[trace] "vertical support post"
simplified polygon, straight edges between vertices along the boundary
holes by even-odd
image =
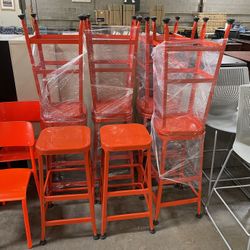
[[[176,16],[175,18],[176,22],[175,20],[174,30],[173,33],[176,34],[178,33],[179,25],[180,16]]]
[[[197,31],[198,21],[199,21],[199,17],[195,16],[194,19],[192,30],[191,37],[191,39],[194,39]]]

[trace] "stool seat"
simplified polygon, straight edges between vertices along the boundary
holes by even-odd
[[[41,154],[51,155],[52,154],[62,154],[66,153],[68,154],[77,152],[81,152],[84,149],[90,148],[91,138],[90,133],[90,129],[85,126],[67,126],[63,127],[52,127],[46,128],[42,130],[36,144],[36,150]]]
[[[152,139],[147,130],[142,124],[116,124],[112,125],[107,125],[101,128],[100,131],[101,144],[103,149],[105,150],[118,151],[129,150],[133,150],[150,147]]]
[[[27,199],[26,198],[26,194],[27,188],[32,171],[29,169],[3,169],[5,170],[0,170],[0,202],[14,201]]]

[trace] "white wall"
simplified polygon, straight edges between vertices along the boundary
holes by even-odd
[[[20,27],[21,26],[20,19],[18,17],[21,11],[20,12],[18,0],[15,0],[15,10],[2,10],[0,6],[0,26],[16,26]]]

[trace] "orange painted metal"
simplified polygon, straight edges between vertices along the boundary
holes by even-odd
[[[178,34],[178,31],[180,16],[175,17],[176,21],[174,26],[174,30],[173,34],[170,34],[168,24],[170,20],[169,18],[164,18],[164,35],[157,34],[156,25],[156,17],[151,17],[152,23],[152,34],[150,34],[150,18],[145,16],[145,36],[140,36],[139,38],[140,42],[144,43],[145,48],[144,53],[145,51],[145,64],[138,62],[137,67],[141,68],[145,73],[144,86],[145,90],[145,94],[142,98],[138,96],[137,101],[137,109],[139,113],[143,120],[143,123],[146,127],[149,120],[150,122],[153,112],[153,95],[152,84],[153,86],[152,79],[153,71],[151,53],[153,47],[161,43],[165,40],[172,39],[170,40],[181,39],[189,39]],[[193,22],[196,23],[196,27],[193,28],[194,32],[196,32],[197,26],[197,22]]]
[[[148,216],[151,233],[154,233],[152,204],[152,194],[151,171],[151,142],[152,140],[148,132],[144,126],[140,124],[135,124],[120,124],[103,126],[100,130],[100,138],[103,151],[102,181],[102,215],[101,238],[106,238],[106,229],[108,221],[112,221],[144,218]],[[116,184],[108,183],[112,180],[109,175],[110,165],[110,155],[115,152],[120,152],[122,151],[138,152],[142,155],[144,151],[147,158],[146,166],[144,170],[142,157],[139,157],[139,163],[137,164],[125,165],[129,168],[136,168],[138,173],[138,180],[133,179],[128,183]],[[148,209],[146,212],[130,213],[114,215],[108,215],[107,210],[108,198],[115,197],[132,196],[135,195],[144,195]],[[116,187],[114,191],[109,189]],[[122,188],[122,190],[117,190],[117,188]],[[126,187],[127,185],[127,189],[123,189]]]
[[[164,74],[163,79],[164,84],[163,89],[163,97],[162,101],[163,105],[163,114],[162,119],[158,118],[154,120],[154,127],[157,134],[162,143],[161,156],[160,174],[164,174],[164,169],[166,162],[167,149],[168,142],[173,141],[190,140],[199,139],[202,141],[200,151],[199,161],[200,167],[197,175],[191,178],[189,177],[181,176],[172,180],[160,179],[156,169],[153,169],[155,177],[158,183],[158,188],[157,193],[154,197],[155,207],[156,205],[154,221],[157,222],[160,212],[160,208],[165,207],[176,206],[194,203],[197,203],[197,215],[201,216],[201,203],[202,181],[203,148],[203,142],[205,134],[205,123],[212,97],[215,85],[218,75],[223,55],[226,45],[228,36],[233,22],[232,20],[228,20],[228,26],[225,32],[224,40],[222,44],[218,44],[204,40],[206,32],[206,24],[208,19],[204,17],[204,22],[201,30],[200,39],[195,41],[201,48],[200,50],[191,46],[190,47],[186,39],[185,44],[176,50],[171,45],[171,38],[167,35],[165,35],[165,45],[163,70]],[[179,113],[171,116],[167,115],[166,105],[165,105],[167,98],[167,85],[177,81],[180,83],[192,83],[192,92],[187,113],[183,116]],[[205,83],[211,82],[212,84],[211,90],[209,94],[204,116],[202,121],[198,121],[192,114],[192,110],[194,103],[195,93],[198,81],[200,83],[204,82]],[[169,69],[168,54],[169,51],[197,51],[197,58],[193,69]],[[168,202],[162,202],[163,185],[172,185],[177,183],[184,183],[188,185],[195,196],[195,198],[184,199]],[[214,75],[212,76],[200,69],[201,58],[203,51],[219,51],[218,63]],[[198,79],[199,77],[192,79],[187,79],[170,81],[168,78],[168,73],[172,71],[177,72],[192,72],[204,79]],[[196,180],[198,183],[197,192],[191,182]],[[194,24],[194,30],[198,25]],[[190,45],[193,43],[191,38]],[[195,23],[198,21],[196,17]],[[164,31],[168,31],[167,27]]]
[[[32,167],[31,169],[6,169],[0,170],[0,202],[4,203],[14,201],[21,201],[22,203],[23,214],[28,248],[32,248],[32,242],[29,222],[27,206],[26,201],[26,196],[27,188],[29,183],[30,177],[33,173],[38,194],[39,194],[39,184],[35,161],[34,154],[34,144],[35,142],[32,124],[30,122],[20,121],[11,121],[7,122],[0,122],[0,147],[6,148],[17,147],[25,147],[29,153],[29,158],[27,154],[27,159],[30,159]],[[5,154],[1,154],[0,162],[9,161],[13,160],[5,156]]]
[[[135,81],[136,57],[137,53],[139,29],[140,29],[140,22],[133,17],[131,25],[130,34],[126,35],[100,34],[93,34],[89,27],[91,26],[90,25],[87,18],[85,21],[85,27],[88,27],[85,31],[88,54],[89,69],[91,86],[92,100],[93,104],[92,115],[92,119],[94,123],[94,168],[97,169],[97,163],[100,158],[98,154],[99,134],[99,130],[102,123],[109,123],[120,122],[129,123],[132,121],[133,111],[131,102],[125,103],[121,105],[119,98],[115,104],[114,100],[111,102],[98,100],[98,90],[96,86],[96,78],[99,73],[118,72],[116,73],[126,72],[127,74],[125,81],[126,87],[133,88]],[[103,58],[100,60],[95,60],[94,52],[94,45],[128,45],[128,51],[127,60],[111,60]],[[116,105],[122,108],[117,112],[106,112],[103,114],[103,107],[111,106],[111,107]],[[122,65],[121,67],[117,67],[116,63]],[[97,171],[95,169],[95,174]],[[112,81],[112,78],[109,80]]]
[[[44,54],[44,45],[53,44],[51,45],[66,44],[78,45],[78,51],[79,55],[83,55],[83,39],[84,23],[83,19],[79,17],[80,19],[79,27],[79,31],[77,35],[51,34],[41,34],[39,29],[38,22],[36,18],[36,14],[32,14],[32,25],[34,29],[35,34],[31,36],[29,35],[27,25],[25,19],[25,14],[19,15],[23,29],[27,47],[36,86],[39,98],[42,100],[42,90],[47,83],[47,75],[54,71],[48,66],[60,66],[68,63],[68,61],[62,60],[46,60]],[[44,127],[66,125],[85,125],[87,121],[86,120],[86,110],[85,106],[83,102],[83,59],[81,56],[77,64],[79,66],[78,70],[66,70],[62,73],[67,74],[77,74],[79,81],[79,98],[77,101],[67,102],[66,104],[68,110],[77,110],[72,118],[68,117],[63,123],[58,121],[62,118],[60,117],[53,117],[53,121],[50,121],[42,119],[42,126]],[[55,108],[56,108],[62,112],[65,110],[65,103],[59,104],[57,103]],[[36,60],[32,51],[32,46],[36,45],[38,53],[38,57]],[[39,79],[42,77],[42,80]],[[50,95],[48,98],[50,99]]]
[[[36,144],[36,149],[38,156],[40,181],[40,187],[41,193],[40,197],[41,209],[41,241],[45,242],[45,235],[46,227],[51,226],[71,224],[87,222],[91,222],[92,226],[93,235],[96,239],[97,234],[95,218],[94,199],[95,201],[94,190],[94,184],[93,175],[90,158],[91,136],[89,127],[83,126],[62,126],[60,127],[52,127],[42,130]],[[83,200],[85,199],[89,200],[90,216],[77,218],[53,220],[47,220],[46,217],[47,209],[49,202],[58,201],[56,202],[71,200]],[[63,162],[59,162],[60,169],[57,166],[57,161],[51,162],[47,161],[47,170],[44,177],[44,172],[43,170],[44,166],[43,157],[49,158],[53,156],[61,155],[65,155],[67,154],[82,155],[85,159],[78,162],[77,167],[69,167],[67,163],[63,168]],[[64,181],[57,182],[53,182],[52,175],[54,173],[72,172],[75,171],[86,175],[86,181],[78,181],[62,182]]]

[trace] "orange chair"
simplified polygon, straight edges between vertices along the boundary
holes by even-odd
[[[140,124],[119,124],[115,125],[108,125],[101,127],[100,132],[101,146],[104,152],[103,158],[102,181],[102,185],[101,189],[102,195],[102,216],[101,239],[106,239],[106,228],[107,222],[119,220],[136,219],[148,217],[150,226],[150,232],[155,233],[153,222],[152,205],[152,194],[151,171],[151,142],[152,140],[146,128]],[[136,195],[144,195],[146,203],[148,207],[148,211],[142,212],[124,214],[114,215],[107,215],[107,207],[108,199],[115,197],[133,196]],[[119,175],[113,176],[109,176],[110,167],[113,170],[120,170],[126,168],[136,168],[138,173],[138,180],[131,183],[113,184],[108,183],[114,179],[119,180]],[[112,153],[119,152],[123,152],[128,151],[130,152],[137,151],[139,156],[139,160],[137,164],[136,163],[115,165],[110,165],[110,157]],[[143,167],[143,152],[146,151],[147,161],[146,168]],[[122,190],[111,191],[110,188],[122,188]]]
[[[17,102],[0,102],[0,122],[11,121],[23,121],[36,122],[40,122],[40,105],[39,101],[19,101]],[[27,160],[31,160],[32,166],[36,164],[31,157],[30,150],[25,146],[18,146],[13,145],[11,146],[1,146],[0,151],[0,163],[7,163],[8,167],[10,167],[10,162],[15,161]],[[33,172],[37,189],[39,190],[38,178],[36,172]],[[12,132],[15,133],[15,130]],[[33,136],[33,129],[32,134]]]
[[[66,126],[64,127],[54,127],[46,128],[41,132],[36,144],[36,150],[38,155],[40,184],[41,226],[42,229],[41,234],[41,240],[40,244],[42,245],[46,244],[45,235],[45,227],[88,222],[92,222],[93,238],[98,239],[95,220],[94,199],[94,188],[90,158],[90,152],[91,138],[90,129],[85,126]],[[89,200],[90,213],[90,217],[86,217],[52,220],[46,220],[46,214],[49,202],[57,201],[55,202],[70,200],[83,200],[85,199]],[[58,173],[65,173],[74,172],[75,170],[84,176],[84,170],[86,174],[86,181],[78,182],[80,181],[69,181],[53,182],[53,174]],[[52,156],[63,155],[66,154],[75,154],[84,156],[84,160],[66,161],[62,162],[47,160],[47,169],[44,183],[44,171],[43,156],[47,159]]]
[[[34,155],[33,147],[35,142],[34,137],[33,129],[31,123],[22,121],[18,121],[14,122],[0,122],[0,147],[26,147],[29,153],[29,159],[31,159],[32,169],[6,169],[0,170],[0,202],[4,203],[12,201],[22,201],[22,205],[24,218],[28,249],[32,247],[32,242],[29,222],[28,215],[26,199],[26,193],[29,181],[31,174],[34,176],[37,187],[38,194],[39,192],[38,187],[39,187],[36,169]],[[2,157],[0,154],[0,162]],[[8,159],[16,159],[11,157]]]

